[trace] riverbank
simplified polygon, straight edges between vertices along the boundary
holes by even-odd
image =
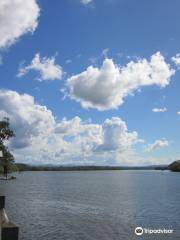
[[[18,163],[16,165],[20,172],[21,171],[91,171],[98,170],[96,171],[107,170],[168,170],[168,165],[160,165],[142,166],[68,166],[70,165],[66,166],[48,165],[39,165],[37,166],[24,164]]]
[[[168,165],[158,165],[138,166],[101,166],[87,165],[89,166],[79,165],[75,166],[69,165],[31,165],[22,163],[18,163],[14,164],[10,172],[14,172],[33,171],[95,171],[114,170],[162,170],[179,171],[180,167],[180,161],[176,161]],[[0,173],[3,177],[2,171],[0,171]]]

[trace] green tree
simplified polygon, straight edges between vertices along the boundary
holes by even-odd
[[[14,161],[14,157],[13,156],[10,152],[8,148],[5,144],[11,137],[15,136],[14,132],[10,129],[10,125],[9,120],[8,118],[4,118],[1,122],[0,120],[0,151],[2,154],[2,156],[0,156],[0,163],[3,168],[3,171],[4,175],[6,178],[6,180],[8,176],[8,172],[10,168]]]

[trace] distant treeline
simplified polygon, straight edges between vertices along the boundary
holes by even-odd
[[[16,170],[21,171],[80,171],[101,170],[167,170],[168,168],[168,166],[167,165],[149,166],[133,167],[123,166],[61,166],[41,165],[37,166],[18,163],[16,165]]]
[[[72,166],[68,165],[64,166],[60,165],[59,166],[51,165],[30,165],[22,163],[18,163],[11,165],[11,167],[9,169],[9,173],[12,172],[32,171],[90,171],[113,170],[168,170],[180,172],[180,161],[176,161],[168,165],[159,165],[139,166],[92,166],[94,165],[88,166]],[[0,164],[0,174],[4,173],[3,172],[3,168]]]

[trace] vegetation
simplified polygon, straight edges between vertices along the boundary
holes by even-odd
[[[0,157],[0,165],[3,173],[6,179],[8,178],[8,173],[11,169],[12,166],[14,162],[14,157],[10,152],[8,148],[5,144],[11,137],[15,136],[13,131],[10,128],[9,118],[5,118],[1,121],[0,122]]]
[[[176,160],[178,161],[174,161],[174,162],[170,164],[168,168],[172,171],[176,172],[180,172],[180,160]]]
[[[65,166],[43,165],[35,166],[24,164],[17,163],[16,165],[20,172],[21,171],[94,171],[99,170],[97,171],[104,170],[166,170],[167,168],[168,167],[164,165],[156,166],[141,166],[137,167],[119,166],[92,166],[94,165],[88,166],[71,166],[69,165]]]

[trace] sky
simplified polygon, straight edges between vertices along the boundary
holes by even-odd
[[[180,18],[179,8],[180,4],[179,0],[154,0],[150,1],[138,0],[56,0],[52,1],[44,0],[1,0],[0,7],[0,120],[7,116],[10,120],[11,127],[17,135],[6,144],[13,153],[17,162],[32,164],[95,165],[132,165],[165,164],[172,162],[180,157],[179,145],[180,141],[179,133],[180,127],[180,103],[179,98],[180,80],[180,30],[179,26]]]

